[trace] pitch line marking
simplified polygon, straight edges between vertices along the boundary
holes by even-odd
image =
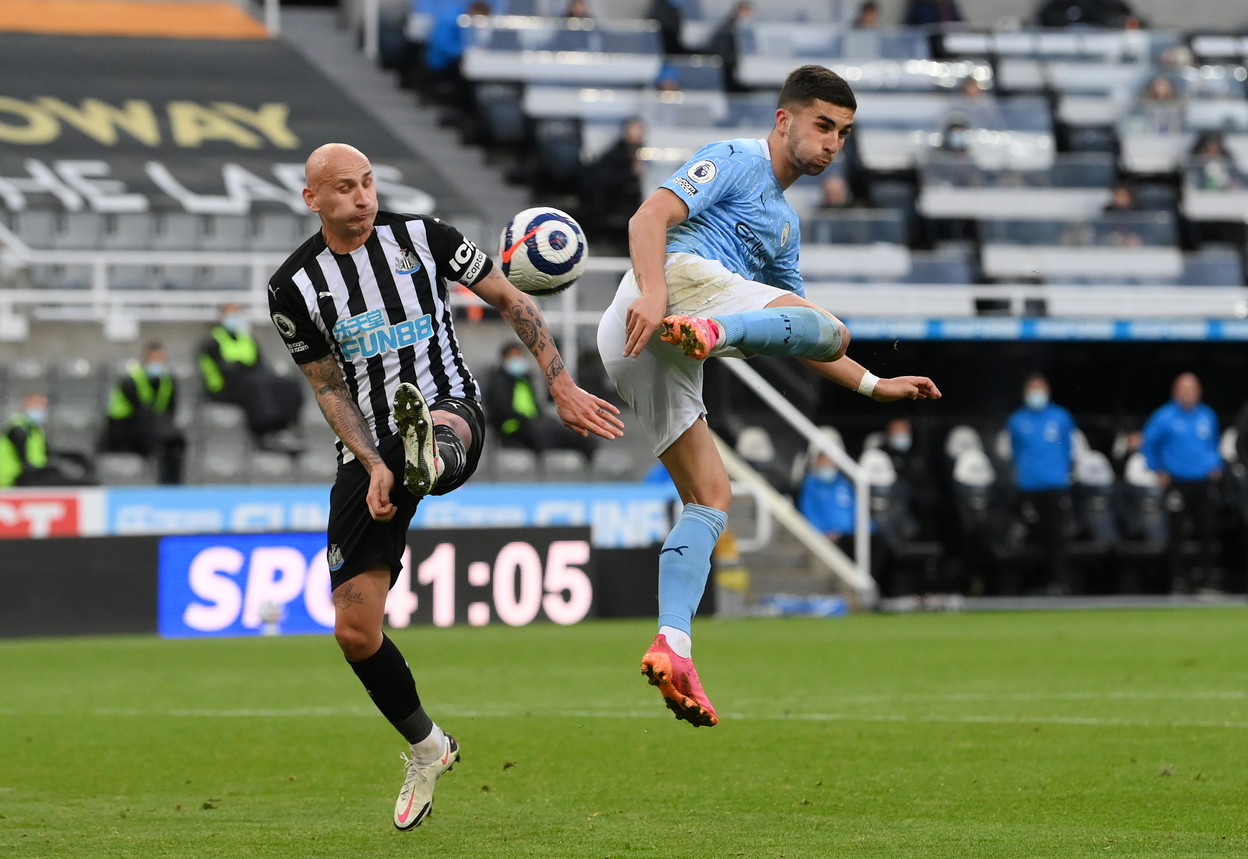
[[[965,714],[955,715],[868,714],[842,712],[777,714],[725,711],[724,717],[735,721],[913,723],[1085,726],[1090,727],[1186,728],[1248,730],[1248,722],[1225,720],[1147,720],[1098,717]],[[133,708],[95,708],[73,714],[100,717],[218,718],[283,718],[329,716],[333,717],[365,715],[374,712],[368,707],[316,707],[284,709],[270,708],[247,709],[170,708],[165,710]],[[501,708],[491,709],[443,707],[439,709],[449,718],[519,718],[642,719],[667,719],[667,714],[655,708],[631,710],[608,709],[572,711],[564,710],[544,712],[530,708]],[[34,715],[34,711],[1,708],[0,716]],[[68,711],[61,713],[40,711],[40,715],[71,715]]]

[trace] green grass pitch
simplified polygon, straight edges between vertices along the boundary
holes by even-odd
[[[414,668],[430,713],[462,742],[463,761],[439,783],[434,815],[419,829],[400,834],[389,823],[405,745],[375,711],[328,636],[193,641],[111,638],[0,641],[0,855],[8,857],[351,857],[909,857],[1248,856],[1248,611],[1239,608],[698,621],[694,629],[700,674],[722,717],[718,728],[696,729],[672,719],[637,668],[653,627],[648,621],[600,622],[571,627],[409,629],[392,634]]]

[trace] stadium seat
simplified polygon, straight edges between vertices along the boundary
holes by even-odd
[[[736,451],[741,458],[764,477],[773,488],[784,493],[791,493],[793,488],[790,484],[789,464],[778,454],[771,435],[768,430],[760,426],[746,426],[739,432],[735,447]]]
[[[86,454],[96,449],[103,423],[103,414],[98,405],[59,400],[50,406],[48,419],[47,434],[51,445],[55,450],[74,451]]]
[[[273,451],[255,450],[248,453],[246,461],[246,475],[249,482],[255,484],[282,484],[292,482],[296,476],[295,462],[290,455]]]
[[[1121,588],[1133,592],[1145,591],[1164,592],[1169,584],[1164,580],[1163,561],[1169,533],[1168,515],[1164,507],[1162,490],[1156,474],[1149,469],[1143,454],[1137,451],[1128,457],[1119,491],[1119,511],[1122,540],[1119,545],[1122,559]]]
[[[337,465],[334,449],[323,449],[307,450],[298,456],[296,466],[294,479],[301,483],[331,483],[336,479]]]
[[[897,596],[908,593],[943,591],[947,589],[940,578],[941,562],[945,550],[940,543],[918,539],[919,525],[911,506],[911,486],[898,479],[891,457],[880,448],[868,448],[862,453],[859,464],[864,470],[870,489],[870,513],[878,538],[875,542],[879,551],[873,556],[872,571],[885,596]]]
[[[272,252],[277,251],[286,252],[296,247],[315,231],[308,223],[306,219],[288,212],[276,212],[267,211],[257,213],[253,218],[247,244],[251,250]]]
[[[97,249],[102,246],[104,234],[104,216],[95,212],[87,211],[71,212],[60,212],[54,222],[54,230],[51,236],[51,246],[60,249]]]
[[[481,139],[475,141],[491,147],[523,151],[527,145],[530,133],[529,122],[523,108],[523,85],[515,83],[491,81],[477,84],[473,89],[476,114],[476,127]]]
[[[561,449],[543,450],[539,457],[539,468],[542,481],[563,483],[582,482],[589,480],[591,475],[589,465],[585,457],[577,451]]]
[[[7,366],[7,376],[9,392],[15,403],[27,392],[45,392],[51,401],[53,394],[48,388],[49,375],[49,363],[41,358],[28,355],[12,359]],[[0,420],[7,419],[8,412]]]
[[[97,480],[104,486],[151,485],[156,484],[156,475],[154,465],[148,459],[137,453],[109,452],[100,452],[94,455],[94,470]]]
[[[205,250],[228,251],[241,251],[248,245],[251,225],[250,219],[241,215],[213,215],[206,217],[203,223],[203,230],[199,237],[199,248]]]
[[[500,448],[489,451],[491,471],[494,479],[500,482],[537,482],[539,478],[538,457],[532,450],[518,448]]]
[[[157,228],[152,238],[154,248],[162,250],[190,250],[198,247],[204,230],[203,216],[177,211],[164,213],[157,221]]]
[[[1107,457],[1101,452],[1088,449],[1076,454],[1072,492],[1074,531],[1068,554],[1074,571],[1072,578],[1083,583],[1076,591],[1093,592],[1122,592],[1125,584],[1117,579],[1116,562],[1120,535],[1116,505],[1116,477]]]
[[[576,193],[584,173],[580,160],[582,145],[580,121],[573,119],[545,119],[534,124],[534,149],[535,165],[531,175],[532,189],[536,195],[555,193]]]
[[[119,213],[107,216],[101,242],[102,248],[114,250],[146,250],[152,246],[156,217],[147,213]]]
[[[249,461],[245,451],[240,448],[209,447],[201,445],[192,449],[188,458],[186,479],[189,484],[241,484],[250,482]]]
[[[36,288],[43,289],[85,289],[90,286],[91,270],[88,265],[34,264],[30,269],[32,285]]]
[[[204,437],[212,436],[218,438],[240,435],[244,430],[244,413],[242,407],[231,403],[220,403],[205,400],[196,404],[195,409],[196,413],[193,420],[193,428],[196,433]]]
[[[591,460],[591,472],[595,480],[606,482],[631,482],[639,479],[639,468],[633,457],[622,451],[616,450],[606,445],[600,445],[594,450]]]
[[[36,209],[25,209],[11,213],[8,217],[8,225],[17,237],[32,248],[43,249],[51,247],[53,235],[57,229],[55,212],[50,209],[34,208]]]
[[[984,451],[985,447],[979,431],[966,423],[952,426],[946,438],[945,454],[952,462],[956,463],[961,453],[968,450]]]

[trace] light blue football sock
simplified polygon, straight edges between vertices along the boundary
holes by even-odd
[[[724,344],[762,355],[802,357],[817,360],[828,360],[840,348],[843,328],[827,314],[814,308],[785,306],[714,317],[724,331]]]
[[[726,525],[728,514],[715,508],[694,504],[686,504],[679,519],[665,541],[659,555],[659,626],[672,626],[687,633],[691,632],[691,622],[705,589],[711,566],[712,551]]]

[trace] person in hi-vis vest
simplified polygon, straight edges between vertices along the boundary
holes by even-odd
[[[84,452],[55,449],[50,446],[46,429],[49,413],[49,399],[43,392],[32,391],[23,395],[19,410],[11,415],[0,427],[0,488],[38,486],[73,486],[90,484],[91,465]]]
[[[293,431],[303,403],[304,386],[297,378],[279,375],[265,363],[259,345],[250,332],[250,321],[242,304],[228,303],[222,306],[219,320],[199,346],[197,358],[205,393],[210,400],[235,404],[243,409],[251,435],[259,447],[294,453],[303,448]]]
[[[177,400],[176,382],[171,372],[166,351],[159,342],[146,344],[141,363],[130,363],[116,381],[110,393],[107,420],[101,450],[111,452],[135,452],[151,458],[156,467],[158,483],[177,484],[183,481],[183,466],[186,442],[184,436],[175,423]]]
[[[529,375],[530,358],[526,357],[526,351],[517,341],[502,346],[499,364],[490,372],[485,385],[485,412],[490,425],[496,430],[503,446],[527,448],[539,453],[549,449],[570,449],[579,451],[587,458],[591,455],[595,445],[593,438],[568,432],[559,420],[544,411],[535,393],[536,389]]]

